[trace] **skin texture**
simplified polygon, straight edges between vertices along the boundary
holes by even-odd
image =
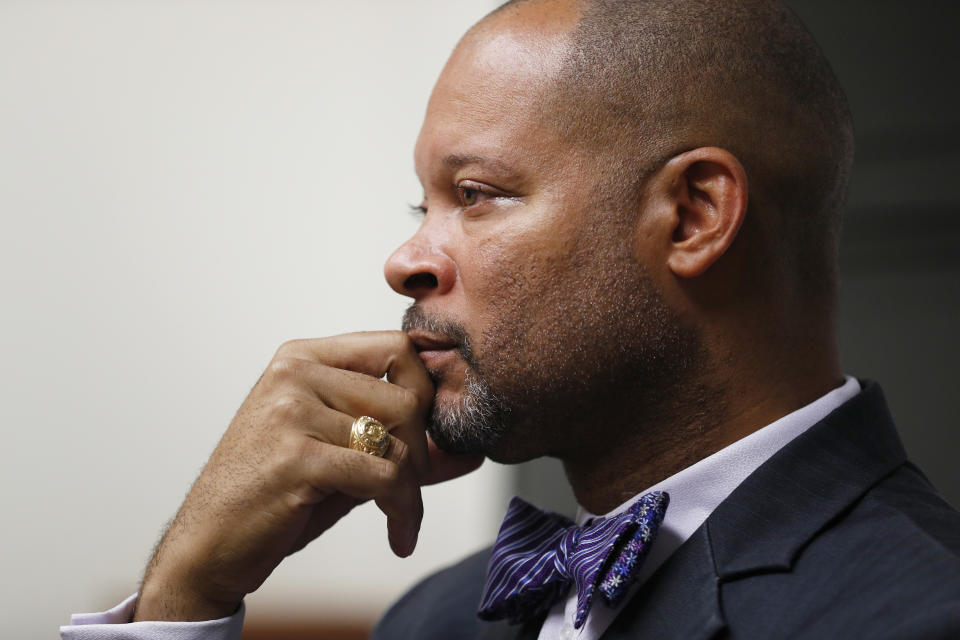
[[[600,514],[645,488],[815,399],[841,382],[831,320],[812,321],[802,302],[776,292],[791,287],[774,261],[757,277],[755,255],[765,250],[778,216],[753,210],[747,171],[734,151],[706,143],[685,147],[637,168],[629,190],[609,175],[630,163],[611,163],[608,151],[573,143],[543,107],[553,100],[581,11],[576,2],[524,2],[497,12],[469,32],[452,55],[435,88],[415,150],[416,169],[424,190],[422,226],[385,264],[388,284],[414,301],[404,332],[363,333],[284,344],[236,415],[155,552],[144,579],[135,620],[204,620],[228,615],[289,555],[317,537],[362,500],[373,499],[387,516],[390,545],[399,556],[412,553],[422,514],[419,486],[470,472],[487,456],[511,463],[549,454],[562,460],[579,503]],[[391,429],[392,441],[386,460],[347,449],[350,423],[356,415],[375,415]],[[479,396],[470,381],[482,381],[493,407],[486,416],[495,427],[485,435],[455,434],[437,416],[454,414]],[[474,453],[457,457],[438,449],[424,433],[428,422],[440,442]]]

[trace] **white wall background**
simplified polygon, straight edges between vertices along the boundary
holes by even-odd
[[[70,611],[101,610],[133,590],[162,526],[173,513],[247,391],[282,340],[362,329],[396,328],[406,303],[381,280],[382,261],[417,225],[405,206],[420,199],[410,155],[431,85],[460,34],[495,4],[492,0],[184,2],[136,1],[0,2],[0,398],[2,522],[0,549],[3,638],[53,638]],[[252,615],[267,610],[299,615],[375,615],[418,576],[488,542],[499,524],[509,482],[502,469],[489,464],[473,476],[425,491],[427,513],[419,549],[411,560],[396,560],[387,550],[384,517],[368,505],[283,566],[248,602]]]

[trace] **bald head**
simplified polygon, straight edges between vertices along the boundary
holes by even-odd
[[[758,262],[777,265],[781,283],[830,304],[834,297],[837,236],[853,152],[852,126],[845,97],[829,65],[807,30],[793,12],[779,1],[763,0],[517,0],[499,8],[481,24],[528,23],[533,15],[564,25],[559,16],[577,15],[565,42],[564,62],[544,100],[542,116],[575,145],[593,150],[610,169],[604,195],[623,201],[624,194],[638,197],[645,178],[675,154],[702,146],[719,146],[731,152],[745,165],[750,182],[750,212],[745,224],[762,239],[753,254]]]

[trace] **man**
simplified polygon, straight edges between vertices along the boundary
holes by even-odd
[[[644,530],[622,588],[610,573],[627,556],[621,537],[608,544],[619,554],[591,565],[589,581],[569,576],[532,588],[538,599],[511,600],[514,584],[498,583],[503,543],[427,580],[405,596],[380,622],[377,638],[566,637],[955,637],[960,631],[960,519],[905,459],[878,386],[841,375],[834,331],[837,235],[852,153],[852,128],[843,95],[828,65],[799,21],[778,2],[754,0],[530,0],[506,4],[475,26],[461,41],[436,84],[414,155],[424,193],[422,227],[386,263],[387,282],[414,300],[400,331],[291,342],[281,347],[233,421],[158,547],[136,600],[101,620],[133,624],[74,626],[64,637],[237,637],[243,602],[286,556],[312,541],[362,500],[373,499],[387,515],[390,546],[400,556],[413,552],[422,515],[419,486],[469,472],[485,456],[506,463],[547,455],[561,458],[582,511],[580,530],[518,505],[502,532],[509,545],[518,520],[558,525],[557,539],[575,546],[612,522]],[[373,416],[390,431],[384,450],[360,452],[362,416]],[[538,565],[576,574],[565,554],[550,547]]]

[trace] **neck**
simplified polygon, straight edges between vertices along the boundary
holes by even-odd
[[[813,401],[842,384],[839,363],[833,358],[816,367],[801,362],[791,366],[779,360],[770,368],[751,363],[752,375],[729,372],[722,379],[695,385],[686,384],[666,402],[652,410],[641,402],[625,407],[620,420],[604,423],[629,425],[628,429],[603,431],[606,437],[595,446],[561,458],[569,481],[579,504],[593,513],[606,513],[639,493],[689,466]],[[587,433],[597,434],[599,430],[589,429]],[[641,416],[642,424],[638,424],[637,415]]]

